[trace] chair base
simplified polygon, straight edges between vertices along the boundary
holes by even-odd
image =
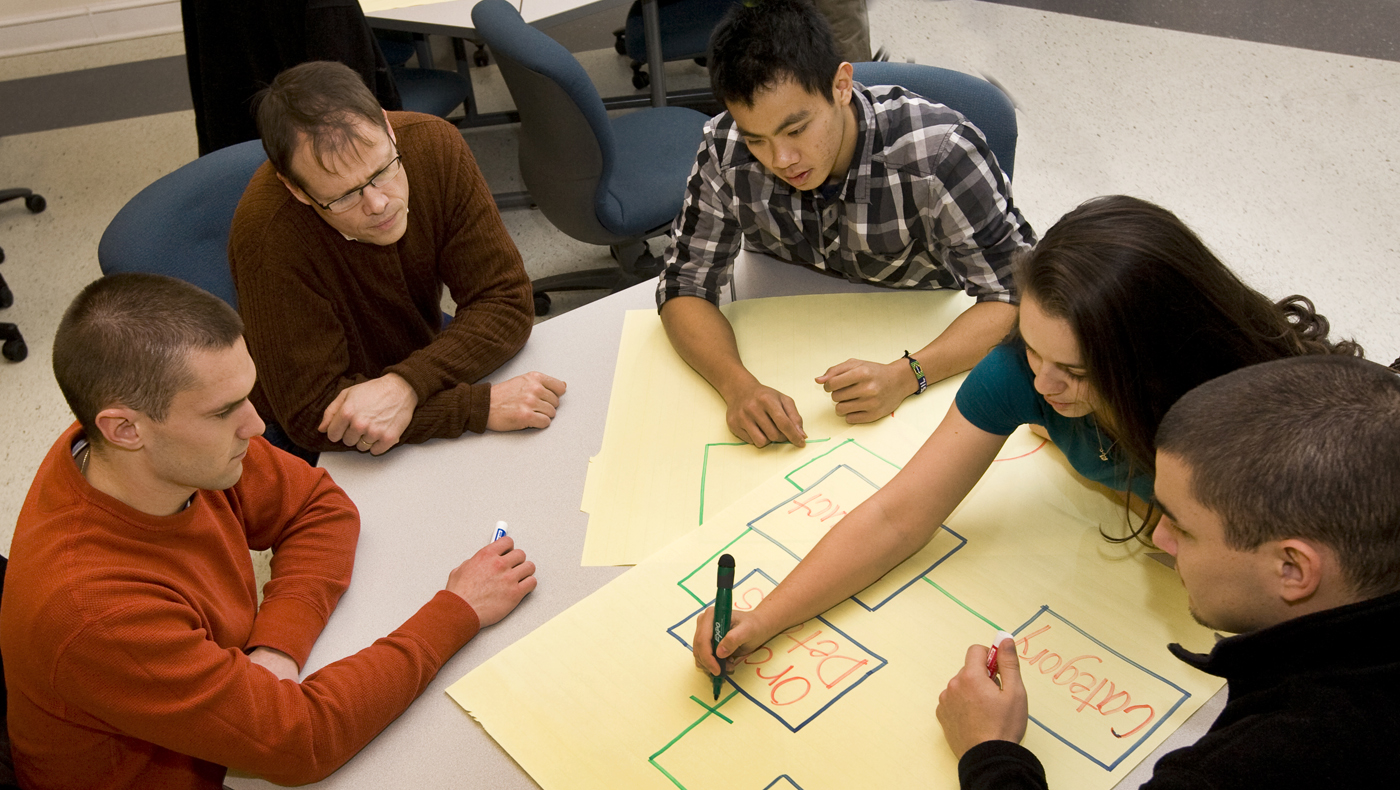
[[[29,189],[23,188],[0,189],[0,204],[8,201],[23,198],[27,209],[32,213],[41,213],[46,207],[46,200],[40,195],[34,193]]]
[[[0,354],[7,360],[13,362],[23,361],[27,356],[28,350],[16,324],[9,323],[0,323],[0,340],[3,340],[3,344],[0,348]]]

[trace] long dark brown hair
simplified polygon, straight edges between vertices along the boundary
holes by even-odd
[[[1164,414],[1184,393],[1211,379],[1249,365],[1306,354],[1364,355],[1360,346],[1351,341],[1329,341],[1329,324],[1306,297],[1295,295],[1274,303],[1238,279],[1176,215],[1147,201],[1120,195],[1091,199],[1062,217],[1019,263],[1015,278],[1023,297],[1034,299],[1046,314],[1068,321],[1080,346],[1087,376],[1103,403],[1094,417],[1112,434],[1129,467],[1129,476],[1155,473],[1155,433]]]

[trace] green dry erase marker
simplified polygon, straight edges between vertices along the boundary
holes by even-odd
[[[732,591],[735,569],[735,559],[729,554],[725,554],[720,557],[719,564],[712,641],[712,652],[716,649],[729,630],[732,611]],[[714,701],[718,700],[723,680],[725,662],[716,656],[721,672],[712,679]]]

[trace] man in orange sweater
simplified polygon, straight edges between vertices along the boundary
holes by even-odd
[[[485,182],[459,131],[441,119],[423,114],[384,112],[357,73],[340,63],[310,62],[285,70],[260,97],[256,117],[269,162],[256,171],[234,216],[228,252],[250,352],[261,374],[251,397],[260,414],[269,421],[268,440],[307,458],[310,452],[354,449],[379,455],[397,444],[460,436],[463,432],[547,427],[555,415],[565,382],[534,372],[491,385],[481,381],[518,352],[531,332],[533,294],[519,254],[505,229]],[[444,327],[439,302],[445,285],[457,307]]]
[[[490,544],[449,574],[447,585],[393,634],[298,681],[300,669],[350,579],[360,520],[354,506],[325,473],[273,448],[259,436],[264,426],[248,399],[255,377],[238,315],[219,299],[183,282],[153,275],[123,274],[96,281],[80,294],[62,319],[54,344],[54,373],[78,421],[59,438],[39,469],[17,521],[0,615],[10,732],[17,776],[25,788],[180,788],[218,790],[229,767],[287,785],[325,778],[364,746],[424,690],[444,662],[485,626],[500,620],[535,586],[534,567],[507,537]],[[249,549],[273,549],[273,572],[259,606]]]

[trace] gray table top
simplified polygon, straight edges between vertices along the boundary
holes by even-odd
[[[547,430],[475,435],[399,448],[380,458],[351,453],[322,454],[321,463],[361,509],[362,525],[353,580],[308,660],[307,673],[355,652],[398,627],[445,584],[449,571],[486,543],[497,519],[509,522],[511,536],[537,566],[539,585],[505,621],[485,629],[445,665],[421,698],[349,763],[315,787],[536,788],[536,784],[444,691],[460,677],[626,570],[612,567],[579,566],[588,515],[579,510],[589,458],[600,450],[625,311],[655,308],[653,280],[537,325],[525,349],[492,377],[496,381],[538,369],[569,384],[556,420]],[[736,290],[744,297],[874,290],[791,266],[745,259],[736,271]],[[1194,741],[1214,719],[1225,694],[1220,693],[1169,739],[1158,754]],[[225,783],[237,789],[272,787],[261,779],[230,775]],[[1118,787],[1135,787],[1148,778],[1156,753]]]

